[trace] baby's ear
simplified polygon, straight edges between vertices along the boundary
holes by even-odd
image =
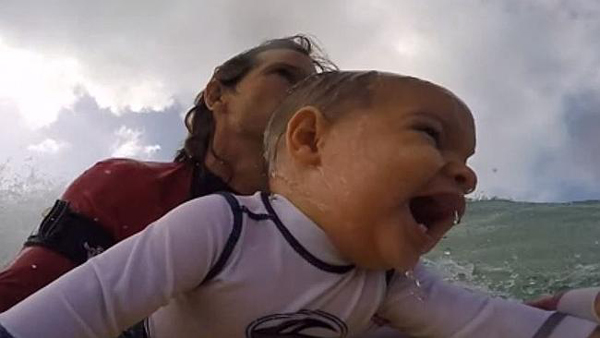
[[[321,151],[319,145],[322,138],[327,128],[327,122],[319,109],[311,106],[306,106],[297,111],[288,122],[285,138],[287,151],[289,155],[293,160],[309,166],[319,165],[321,162]]]

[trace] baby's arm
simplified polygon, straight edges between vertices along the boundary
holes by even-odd
[[[48,338],[87,337],[107,337],[116,336],[123,330],[149,315],[175,295],[191,290],[200,284],[224,247],[231,228],[232,220],[230,208],[223,197],[215,195],[192,201],[180,206],[138,234],[122,242],[77,268],[0,315],[0,325],[15,337],[24,338],[44,337]]]
[[[531,338],[539,331],[549,330],[551,335],[542,335],[539,337],[587,337],[596,329],[596,324],[582,319],[568,316],[564,317],[556,316],[549,320],[552,312],[544,311],[515,302],[493,298],[466,290],[446,283],[419,265],[415,272],[422,285],[423,298],[422,302],[414,295],[416,291],[411,281],[399,276],[391,284],[386,301],[380,310],[379,315],[391,321],[392,325],[414,337],[475,337],[498,338],[502,337]],[[558,318],[556,327],[552,328],[551,321]]]
[[[557,308],[558,311],[583,318],[600,323],[600,288],[594,288],[576,289],[565,292],[558,297]]]

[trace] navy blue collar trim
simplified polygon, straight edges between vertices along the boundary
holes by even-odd
[[[343,274],[351,270],[356,266],[352,265],[334,265],[324,262],[313,255],[305,248],[298,241],[284,225],[276,213],[271,204],[268,193],[262,192],[261,194],[261,198],[271,218],[284,237],[296,252],[311,264],[320,269],[329,272],[339,274]]]
[[[209,271],[201,283],[202,284],[206,283],[212,279],[223,270],[237,243],[240,237],[242,229],[242,210],[236,198],[231,193],[225,192],[217,193],[224,197],[232,210],[233,220],[232,230],[229,236],[225,246],[217,261]]]
[[[241,211],[245,213],[252,219],[256,221],[269,220],[273,219],[271,218],[273,217],[269,214],[258,214],[251,211],[245,206],[241,204],[240,209]]]
[[[14,338],[4,327],[0,324],[0,338]]]

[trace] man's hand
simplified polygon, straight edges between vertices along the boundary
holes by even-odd
[[[597,327],[588,338],[600,338],[600,326],[598,327]]]
[[[527,301],[526,304],[535,307],[546,310],[557,311],[561,300],[563,296],[565,297],[560,306],[560,311],[572,315],[598,322],[600,323],[600,288],[586,288],[582,289],[575,289],[558,293],[553,296],[544,296],[535,300]],[[595,292],[595,297],[592,304],[592,296],[593,298]]]
[[[596,314],[597,317],[600,318],[600,294],[599,292],[596,296],[594,304],[594,306]]]
[[[552,296],[546,295],[534,300],[524,302],[528,305],[545,310],[554,311],[558,310],[557,309],[558,303],[564,292],[560,292]],[[596,300],[596,309],[600,305],[598,297]]]

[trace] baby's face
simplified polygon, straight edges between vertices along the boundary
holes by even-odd
[[[328,205],[323,228],[343,255],[360,266],[370,268],[394,268],[405,270],[413,268],[420,256],[431,249],[464,213],[465,207],[464,195],[476,187],[476,175],[466,164],[468,158],[474,153],[475,143],[474,121],[467,107],[453,95],[444,89],[427,82],[384,75],[374,87],[372,104],[368,108],[349,113],[335,122],[323,140],[322,175],[322,193],[319,198],[322,205]]]

